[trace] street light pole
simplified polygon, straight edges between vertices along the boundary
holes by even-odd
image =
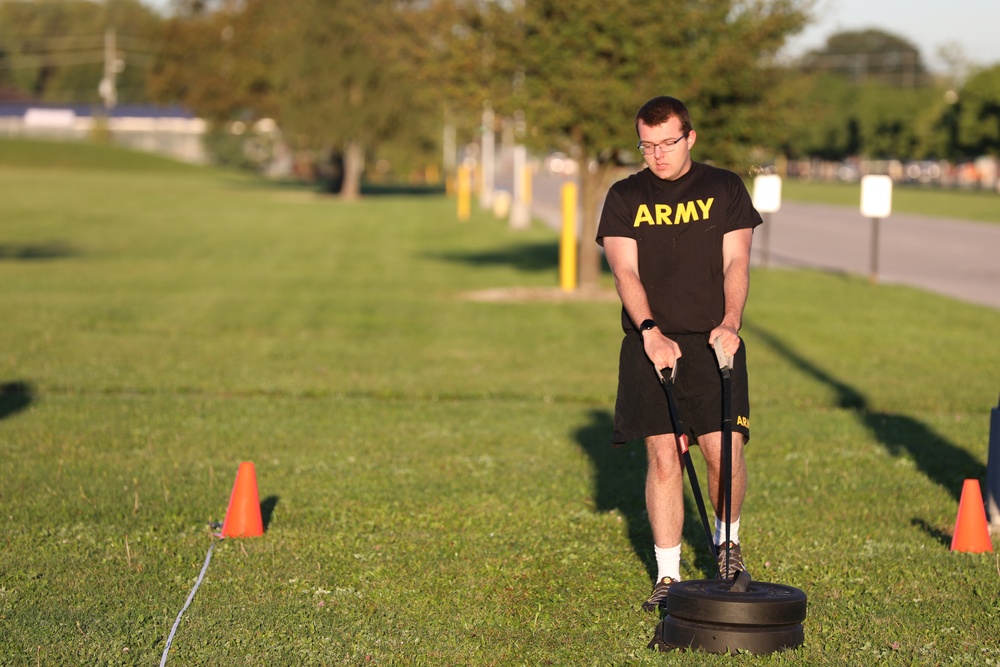
[[[109,111],[114,108],[117,102],[116,76],[121,68],[121,64],[117,56],[115,28],[109,26],[104,33],[104,68],[103,77],[99,85],[98,91],[104,102],[105,109]]]

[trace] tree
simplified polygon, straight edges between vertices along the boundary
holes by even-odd
[[[962,155],[958,140],[958,120],[957,93],[945,87],[930,89],[930,96],[920,104],[916,115],[914,131],[917,141],[913,157],[920,159],[943,159],[954,160]]]
[[[771,2],[762,0],[662,1],[652,13],[646,5],[629,0],[527,0],[509,12],[493,10],[483,28],[489,29],[496,54],[489,64],[499,85],[492,91],[497,108],[507,113],[524,112],[528,131],[524,139],[541,148],[562,148],[584,164],[581,179],[582,200],[579,284],[584,289],[598,286],[601,259],[595,242],[598,203],[623,155],[636,162],[634,115],[643,102],[657,95],[670,94],[688,102],[699,137],[696,156],[733,167],[744,160],[753,145],[773,140],[780,112],[767,95],[780,73],[771,60],[788,35],[805,25],[805,4],[790,0]]]
[[[279,102],[279,121],[293,145],[317,147],[343,156],[343,179],[340,193],[345,199],[359,196],[366,155],[380,143],[393,141],[402,136],[425,107],[426,91],[421,90],[421,79],[407,55],[413,36],[406,23],[410,9],[403,3],[384,0],[291,0],[273,8],[268,21],[276,51],[282,53],[274,69]]]
[[[859,87],[857,101],[854,108],[860,132],[860,154],[872,158],[918,159],[923,156],[921,146],[925,141],[917,132],[928,111],[940,112],[939,101],[943,99],[943,91],[935,87],[925,87],[914,89],[887,89],[879,84]]]
[[[928,77],[919,51],[908,39],[877,29],[839,32],[828,37],[825,48],[808,52],[802,59],[801,66],[806,72],[822,72],[840,75],[856,83],[877,82],[892,86],[913,87],[924,84]]]
[[[787,129],[788,134],[783,146],[786,155],[793,157],[817,157],[828,160],[842,160],[852,155],[879,158],[916,159],[948,156],[948,128],[943,116],[949,110],[945,100],[945,89],[938,86],[928,86],[912,89],[901,89],[876,83],[855,84],[842,77],[826,73],[809,76],[799,82],[799,96]]]
[[[358,197],[367,158],[378,153],[380,147],[391,147],[390,157],[398,164],[401,153],[428,155],[439,134],[442,87],[433,85],[444,80],[439,71],[435,79],[430,72],[448,32],[436,22],[455,13],[451,3],[422,0],[288,0],[280,4],[261,0],[175,0],[151,86],[159,100],[180,100],[218,127],[236,119],[246,124],[266,116],[277,121],[284,138],[296,152],[321,156],[314,161],[322,167],[336,163],[337,177],[330,176],[344,198]]]
[[[960,91],[958,98],[958,137],[963,150],[967,156],[989,155],[1000,156],[1000,64],[977,72],[970,77]]]
[[[857,98],[857,88],[844,78],[829,74],[818,74],[814,76],[802,77],[795,82],[793,112],[790,116],[781,145],[784,154],[790,157],[818,157],[828,160],[838,160],[850,155],[856,155],[860,149],[860,129],[854,110]]]
[[[945,89],[933,81],[926,71],[917,48],[904,38],[876,29],[836,33],[828,38],[825,48],[809,52],[802,58],[798,69],[803,75],[799,82],[798,113],[791,118],[785,150],[791,156],[807,155],[833,160],[859,155],[871,157],[910,159],[947,156],[953,153],[951,110],[945,100]]]
[[[275,58],[270,48],[264,13],[267,0],[247,0],[238,4],[230,2],[211,6],[201,3],[176,4],[174,16],[165,23],[156,61],[150,72],[148,83],[153,98],[165,102],[179,101],[216,126],[235,119],[250,120],[273,115],[276,105],[271,71]]]

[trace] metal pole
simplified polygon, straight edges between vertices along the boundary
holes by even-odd
[[[105,30],[104,41],[104,74],[99,86],[99,92],[104,102],[105,109],[109,110],[116,106],[117,101],[116,78],[119,66],[117,60],[116,35],[114,27],[110,27]]]
[[[871,255],[870,284],[875,285],[878,280],[878,270],[879,226],[880,218],[872,218]]]
[[[766,269],[770,264],[770,230],[771,218],[770,213],[764,213],[763,237],[763,264]]]

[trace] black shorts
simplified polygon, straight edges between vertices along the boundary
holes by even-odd
[[[674,432],[666,399],[654,367],[645,353],[641,334],[630,332],[625,335],[621,345],[618,388],[614,419],[614,445],[649,436]],[[681,347],[682,356],[679,360],[674,390],[679,416],[693,444],[698,436],[722,430],[722,378],[714,351],[709,344],[707,334],[667,335]],[[749,441],[749,402],[745,347],[742,341],[734,358],[732,373],[732,431],[742,433],[745,441]]]

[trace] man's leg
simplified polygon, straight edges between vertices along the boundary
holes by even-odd
[[[723,481],[721,477],[722,464],[721,455],[721,432],[714,432],[699,437],[698,442],[706,461],[707,467],[709,495],[717,516],[725,521],[723,501]],[[732,490],[731,511],[734,519],[739,519],[747,487],[747,471],[744,453],[744,442],[743,433],[733,432],[732,436]]]
[[[683,485],[681,460],[674,434],[663,434],[645,438],[648,465],[645,490],[646,506],[654,541],[658,547],[667,548],[680,544],[683,525]]]
[[[730,502],[731,518],[725,517],[725,505],[723,497],[724,483],[722,479],[721,432],[715,432],[701,436],[698,440],[707,464],[709,493],[718,523],[720,519],[724,528],[726,522],[738,526],[747,486],[747,470],[744,452],[744,437],[742,433],[732,432],[732,481],[731,485],[732,497]],[[721,572],[724,579],[732,578],[737,570],[745,570],[739,543],[738,533],[731,531],[731,541],[735,544],[730,546],[729,572]],[[724,549],[718,549],[720,571],[724,566]],[[715,539],[717,546],[721,546],[725,539],[725,532],[723,528],[721,536]]]
[[[652,531],[657,565],[657,579],[652,592],[642,606],[643,610],[651,613],[666,599],[669,586],[679,580],[680,547],[683,524],[683,486],[681,461],[675,438],[672,434],[663,434],[645,438],[648,465],[645,490],[647,513]]]

